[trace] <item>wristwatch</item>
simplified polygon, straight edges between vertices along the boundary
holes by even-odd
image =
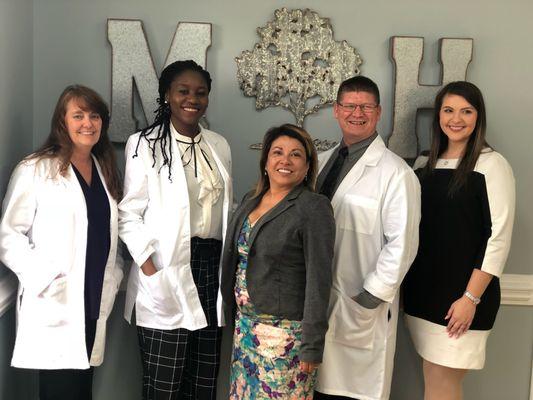
[[[481,301],[481,299],[480,298],[475,296],[471,293],[469,291],[465,291],[464,294],[469,300],[471,300],[474,305],[478,305]]]

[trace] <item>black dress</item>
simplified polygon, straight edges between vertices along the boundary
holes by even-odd
[[[499,277],[502,271],[509,251],[514,213],[514,180],[511,168],[501,155],[493,151],[486,151],[481,154],[475,169],[470,173],[464,186],[450,197],[448,190],[458,160],[439,160],[433,173],[424,174],[422,168],[416,171],[421,183],[422,205],[422,216],[420,226],[420,242],[417,256],[403,283],[404,305],[408,324],[417,350],[422,357],[434,363],[454,368],[478,369],[483,367],[487,335],[493,326],[500,302]],[[475,267],[494,276],[484,293],[476,311],[470,330],[458,339],[447,337],[446,326],[448,321],[444,319],[452,303],[463,295]]]

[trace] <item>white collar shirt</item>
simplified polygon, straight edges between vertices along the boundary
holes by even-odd
[[[172,138],[177,141],[187,183],[189,197],[190,211],[191,237],[222,239],[222,223],[224,182],[217,167],[210,149],[202,136],[202,130],[193,138],[181,134],[170,123]]]

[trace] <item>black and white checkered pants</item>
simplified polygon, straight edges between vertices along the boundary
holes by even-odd
[[[203,239],[195,237],[191,239],[191,269],[202,307],[207,319],[208,326],[202,329],[191,331],[181,328],[173,330],[164,330],[138,327],[138,336],[143,364],[143,400],[180,400],[184,399],[199,400],[215,400],[220,357],[221,331],[218,327],[216,307],[218,288],[218,268],[221,250],[221,241],[213,239]]]

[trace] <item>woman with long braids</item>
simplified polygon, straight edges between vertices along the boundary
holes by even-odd
[[[143,399],[215,399],[220,350],[222,315],[222,303],[219,293],[219,261],[232,197],[231,158],[229,145],[222,136],[199,125],[199,121],[206,111],[211,84],[210,74],[192,60],[174,62],[164,69],[159,80],[159,106],[154,123],[129,138],[125,149],[126,163],[123,199],[119,205],[119,234],[127,246],[134,261],[128,283],[125,317],[129,322],[135,305],[135,317],[143,365]]]

